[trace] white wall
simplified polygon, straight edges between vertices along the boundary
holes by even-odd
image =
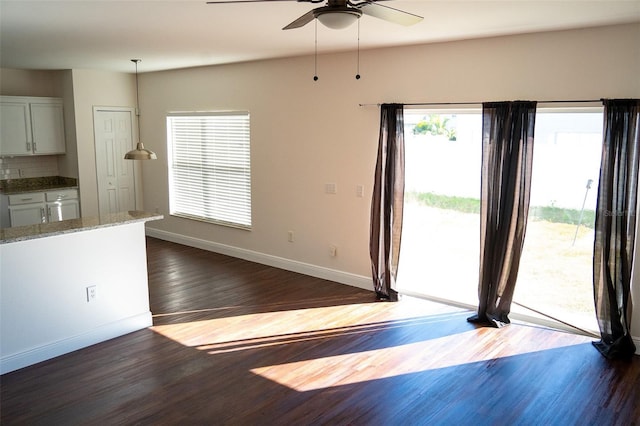
[[[62,176],[79,178],[79,162],[76,138],[76,125],[72,70],[67,70],[62,72],[61,83],[64,112],[65,126],[66,150],[66,154],[62,156],[58,156],[58,162],[59,174]]]
[[[313,57],[308,57],[145,74],[141,75],[142,137],[148,147],[158,152],[161,161],[144,164],[145,204],[149,210],[159,206],[162,213],[168,213],[165,117],[168,111],[229,109],[250,110],[252,123],[253,231],[247,232],[169,217],[151,227],[363,275],[369,274],[368,247],[369,202],[377,144],[379,110],[375,107],[359,107],[358,103],[399,102],[444,102],[525,99],[574,99],[640,96],[640,59],[634,54],[640,25],[611,28],[518,36],[361,52],[361,80],[355,80],[355,53],[327,55],[318,59],[320,81],[313,82]],[[338,183],[338,195],[329,196],[322,193],[326,182]],[[356,184],[365,184],[367,197],[359,199],[355,195]],[[339,254],[335,259],[328,256],[328,244],[338,245]],[[287,243],[287,229],[296,232],[296,243]],[[616,66],[599,62],[593,52],[602,53],[602,61],[615,61]]]
[[[140,222],[0,245],[0,288],[2,296],[0,310],[0,374],[38,362],[136,330],[150,326],[152,322],[149,305],[144,222]],[[96,286],[96,299],[88,304],[86,296],[86,286]]]
[[[467,102],[522,99],[539,100],[570,100],[624,97],[640,97],[640,59],[637,42],[640,38],[640,24],[514,36],[365,51],[361,52],[360,80],[355,79],[355,52],[325,55],[318,57],[318,82],[313,81],[314,57],[305,57],[143,74],[140,78],[142,137],[147,147],[157,152],[160,160],[144,164],[144,203],[148,210],[158,208],[166,219],[149,226],[166,235],[175,234],[213,246],[230,247],[338,271],[367,279],[370,273],[368,246],[369,207],[378,137],[379,109],[375,106],[360,107],[358,103]],[[165,117],[168,111],[245,110],[251,111],[253,230],[249,232],[186,220],[169,216]],[[337,182],[338,195],[324,195],[324,183]],[[365,198],[357,198],[355,192],[357,184],[365,185]],[[329,257],[329,244],[338,245],[338,257]],[[295,243],[287,242],[287,230],[295,231]],[[640,336],[640,315],[635,315],[634,328]],[[640,289],[635,283],[636,301]]]
[[[94,216],[99,214],[95,154],[95,145],[93,119],[93,106],[125,107],[131,108],[135,106],[135,78],[134,74],[87,70],[72,70],[72,85],[75,126],[76,145],[78,160],[78,172],[80,188],[80,197],[83,216]]]
[[[63,86],[62,84],[63,72],[59,71],[35,70],[29,70],[2,68],[0,71],[0,95],[17,96],[63,97]]]
[[[145,145],[158,153],[160,160],[138,164],[143,171],[144,203],[147,210],[159,209],[166,219],[148,225],[153,231],[233,252],[265,259],[289,268],[335,271],[337,281],[368,284],[370,271],[368,249],[369,206],[378,135],[379,111],[375,106],[359,107],[358,103],[402,102],[458,102],[517,99],[547,100],[560,99],[597,99],[605,97],[640,97],[640,54],[637,41],[640,37],[640,24],[618,26],[365,51],[361,52],[360,80],[356,82],[356,52],[322,55],[318,59],[319,81],[313,82],[314,60],[312,56],[223,66],[140,74],[141,132]],[[254,230],[249,232],[168,217],[165,116],[168,111],[219,109],[250,110],[252,123],[253,211]],[[98,214],[92,106],[135,106],[135,80],[134,75],[85,70],[64,71],[62,93],[50,88],[55,76],[2,70],[0,93],[24,95],[28,82],[33,80],[34,96],[73,96],[74,116],[73,131],[76,136],[83,215]],[[324,183],[338,183],[337,195],[324,195]],[[634,300],[640,304],[639,270],[635,271]],[[640,315],[633,316],[634,336],[640,336]],[[365,185],[365,198],[355,197],[355,186]],[[329,257],[328,244],[338,245],[338,257]],[[295,231],[295,243],[286,242],[289,229]],[[15,94],[13,86],[24,89]]]

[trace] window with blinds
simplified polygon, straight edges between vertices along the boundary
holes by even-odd
[[[168,115],[167,121],[169,169],[170,214],[176,216],[251,230],[251,184],[250,161],[250,117],[248,112],[209,112],[207,113],[173,113]]]

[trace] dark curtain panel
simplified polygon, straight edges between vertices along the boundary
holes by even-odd
[[[379,141],[371,209],[370,249],[373,283],[378,299],[382,300],[397,301],[398,297],[395,287],[400,250],[404,197],[404,128],[403,105],[399,104],[382,104],[381,111]]]
[[[630,295],[631,275],[633,262],[636,221],[638,170],[640,143],[639,119],[640,113],[640,100],[604,100],[604,126],[602,155],[596,214],[593,273],[595,306],[602,340],[593,344],[607,358],[627,358],[634,354],[635,348],[629,331],[632,307]]]
[[[477,314],[469,318],[470,322],[497,327],[510,323],[508,316],[511,307],[524,240],[529,208],[536,102],[524,101],[483,103],[483,132],[481,192],[481,225],[479,287],[479,305]]]

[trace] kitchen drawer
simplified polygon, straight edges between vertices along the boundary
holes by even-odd
[[[34,193],[25,193],[9,195],[9,205],[17,205],[33,203],[43,203],[45,200],[45,194],[41,192]]]
[[[59,189],[61,190],[47,191],[46,194],[46,201],[50,202],[53,201],[61,201],[71,199],[78,199],[78,193],[77,189]]]

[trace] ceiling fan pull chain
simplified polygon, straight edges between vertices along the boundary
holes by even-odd
[[[314,75],[313,80],[316,81],[318,80],[317,71],[317,40],[318,42],[317,35],[317,19],[315,19],[315,43],[314,62]]]
[[[358,19],[357,26],[357,73],[355,77],[358,81],[360,78],[359,68],[360,62],[360,19]]]

